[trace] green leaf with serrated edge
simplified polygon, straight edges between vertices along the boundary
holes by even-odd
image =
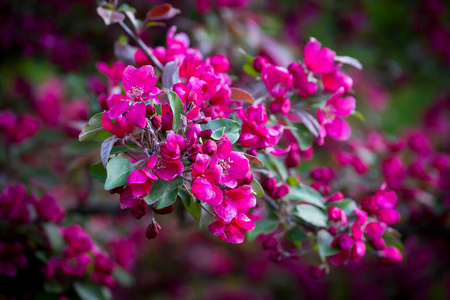
[[[306,204],[300,204],[302,205],[297,205],[294,214],[301,219],[313,225],[320,227],[325,227],[327,224],[327,215],[320,209],[314,206]]]
[[[144,200],[150,205],[161,199],[164,194],[169,191],[171,191],[181,186],[183,182],[183,180],[181,177],[177,177],[171,181],[161,180],[163,179],[158,179],[157,181],[153,181],[152,186],[152,187],[149,194],[148,195],[144,197]]]
[[[315,205],[316,206],[322,208],[326,208],[325,203],[324,205],[323,199],[320,193],[314,189],[306,185],[303,184],[298,187],[291,187],[289,193],[285,197],[286,199],[291,200],[296,200],[304,202]]]
[[[100,163],[92,165],[89,167],[89,171],[92,177],[93,177],[99,181],[100,182],[104,184],[106,180],[107,176],[107,172],[101,161]]]
[[[241,125],[237,122],[233,120],[229,119],[215,119],[217,120],[212,120],[207,123],[208,124],[201,125],[202,130],[207,129],[212,129],[213,131],[223,127],[225,128],[225,133],[227,133],[230,141],[234,144],[239,138],[241,129]]]
[[[116,265],[112,273],[113,278],[122,286],[125,287],[129,287],[133,286],[135,281],[133,276],[127,271],[125,269],[118,265]]]
[[[318,230],[317,236],[317,240],[319,255],[323,258],[333,255],[340,252],[342,250],[332,247],[331,244],[334,238],[327,230]]]
[[[354,208],[356,207],[356,202],[351,199],[344,199],[340,201],[331,202],[326,205],[327,208],[333,207],[333,206],[341,209],[347,214],[345,215],[349,215],[354,212]]]
[[[294,242],[300,242],[307,239],[307,235],[302,231],[297,228],[293,228],[286,233],[286,237],[290,240]]]
[[[181,124],[181,116],[183,113],[183,104],[181,100],[175,92],[172,91],[168,93],[169,102],[173,113],[173,131],[177,131],[178,129]]]
[[[260,183],[254,178],[252,182],[251,183],[252,189],[255,195],[255,196],[259,197],[263,197],[264,195],[264,191]]]
[[[268,234],[272,232],[278,228],[279,222],[275,220],[266,219],[266,220],[255,221],[255,227],[252,231],[248,231],[247,234],[247,238],[249,242],[253,241],[258,235],[263,234]]]
[[[64,247],[65,243],[61,234],[61,233],[54,223],[45,223],[43,226],[48,239],[52,248],[54,252],[58,253],[58,252],[62,251],[63,247]]]
[[[304,124],[300,123],[290,122],[286,120],[287,124],[294,129],[291,129],[291,131],[295,138],[296,138],[301,150],[305,150],[309,148],[313,143],[313,137],[310,131]]]
[[[131,172],[133,165],[131,162],[124,158],[118,157],[113,157],[108,163],[106,168],[107,172],[107,177],[105,183],[105,187],[104,185],[105,190],[110,190],[117,187],[122,186],[127,184],[127,179]]]
[[[220,140],[225,132],[225,127],[220,127],[222,128],[219,128],[213,131],[212,135],[211,136],[212,139],[216,140]]]
[[[255,77],[260,77],[260,73],[255,70],[252,65],[248,64],[246,64],[243,66],[243,70],[249,74]]]
[[[179,191],[179,195],[182,200],[182,202],[187,211],[193,216],[196,221],[198,221],[201,215],[201,210],[202,210],[200,205],[195,203],[192,198],[190,194],[184,189],[180,188]]]
[[[171,205],[176,202],[177,197],[179,188],[177,188],[173,190],[165,193],[164,194],[158,201],[157,206],[156,204],[156,209],[161,209]]]
[[[74,288],[78,296],[83,300],[106,300],[106,298],[100,286],[97,284],[93,282],[87,281],[77,281],[75,282],[74,283]]]
[[[110,137],[112,136],[112,134],[102,127],[101,122],[103,114],[103,112],[95,115],[94,115],[84,127],[81,132],[79,136],[79,140],[81,141],[98,139],[99,140],[105,140]]]

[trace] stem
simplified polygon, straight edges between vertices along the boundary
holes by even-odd
[[[202,203],[199,204],[203,210],[213,217],[213,219],[217,220],[217,217],[211,213],[208,209],[206,209]]]
[[[152,61],[154,65],[162,71],[163,71],[163,66],[159,60],[155,57],[151,51],[139,37],[122,21],[118,23],[128,36],[134,40],[137,44],[141,50],[143,50],[146,56]]]

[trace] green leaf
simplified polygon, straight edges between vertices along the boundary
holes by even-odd
[[[224,127],[225,129],[225,133],[227,133],[230,141],[234,143],[238,140],[240,135],[241,125],[237,122],[233,120],[229,119],[215,119],[217,120],[212,120],[208,122],[208,123],[201,126],[202,130],[207,129],[211,129],[214,131],[220,128]]]
[[[278,172],[278,173],[283,181],[286,181],[288,177],[288,172],[286,166],[282,160],[274,156],[268,155],[268,158],[272,165],[275,166],[275,167]]]
[[[125,4],[120,5],[118,9],[116,10],[123,12],[130,11],[128,12],[136,13],[136,9],[134,7],[128,6],[130,5],[123,3]]]
[[[181,188],[180,190],[179,188],[179,195],[182,200],[182,202],[187,211],[193,216],[196,221],[200,221],[199,220],[201,216],[201,211],[202,209],[200,205],[195,203],[191,196],[186,190]]]
[[[278,228],[279,222],[276,220],[265,219],[267,220],[263,220],[257,221],[255,223],[255,227],[252,231],[248,231],[247,234],[247,238],[249,242],[252,242],[258,235],[263,234],[268,234],[272,232]]]
[[[172,91],[168,93],[169,102],[173,113],[173,131],[177,131],[178,129],[181,124],[181,116],[183,113],[183,104],[181,100],[175,92]]]
[[[286,237],[290,240],[294,242],[300,242],[307,239],[307,235],[302,231],[297,228],[293,228],[286,233]]]
[[[105,183],[105,187],[104,185],[105,190],[110,190],[117,187],[122,186],[127,184],[127,179],[131,172],[133,165],[131,162],[124,158],[118,157],[113,157],[109,162],[106,167],[107,173],[107,177]]]
[[[144,200],[150,205],[161,199],[164,194],[169,191],[171,191],[181,186],[183,182],[183,180],[181,177],[177,177],[171,181],[168,181],[160,179],[156,181],[153,182],[152,187],[149,194],[148,195],[144,197]]]
[[[253,192],[254,193],[256,197],[263,197],[264,195],[264,191],[260,183],[254,178],[252,182],[251,183],[252,188]]]
[[[291,187],[289,193],[285,198],[289,200],[297,200],[311,204],[321,208],[326,208],[325,203],[324,205],[323,199],[320,193],[314,189],[306,185],[302,184],[301,186],[297,187]]]
[[[102,290],[102,289],[99,285],[89,281],[78,281],[74,282],[74,288],[79,297],[83,300],[104,300],[106,299],[105,295]]]
[[[162,109],[161,104],[154,104],[155,108],[155,113],[158,115],[162,115]]]
[[[296,205],[296,211],[294,212],[296,216],[305,221],[313,225],[320,227],[325,227],[327,224],[327,217],[325,213],[317,207],[307,204]]]
[[[353,111],[352,111],[351,115],[355,117],[361,121],[364,122],[365,120],[365,118],[361,112],[355,110]]]
[[[354,212],[354,208],[356,207],[356,202],[351,199],[342,199],[344,200],[329,203],[325,206],[328,208],[335,206],[336,207],[341,209],[345,212],[347,216]]]
[[[297,187],[300,183],[295,177],[291,176],[289,176],[287,180],[288,185],[291,187]]]
[[[173,190],[165,193],[163,195],[158,202],[156,206],[156,209],[161,209],[171,205],[176,202],[177,197],[179,188],[177,188]]]
[[[219,128],[213,131],[212,135],[211,136],[212,139],[216,140],[220,140],[225,132],[225,127],[220,127],[222,128]]]
[[[317,236],[317,242],[318,246],[319,254],[322,258],[333,255],[340,252],[341,250],[330,246],[334,238],[327,230],[322,229],[318,231]]]
[[[400,239],[401,238],[399,238],[390,232],[389,231],[385,231],[382,236],[383,240],[384,239],[386,246],[393,246],[397,248],[401,251],[403,252],[403,245]]]
[[[305,150],[312,146],[313,141],[313,137],[310,131],[304,124],[300,123],[290,122],[286,120],[289,126],[295,128],[291,130],[291,131],[294,136],[297,140],[299,144],[301,150]]]
[[[100,163],[93,165],[90,166],[89,169],[91,176],[98,180],[100,182],[104,184],[106,180],[107,176],[107,172],[101,161]]]
[[[110,137],[112,136],[112,134],[102,127],[101,122],[103,114],[103,112],[95,115],[94,115],[84,127],[81,132],[79,136],[79,140],[82,141],[99,139],[97,140],[105,140]]]
[[[47,293],[54,294],[58,294],[64,292],[65,288],[62,284],[55,280],[50,280],[52,281],[45,281],[44,284],[44,289]]]
[[[119,146],[114,146],[111,150],[110,154],[112,155],[113,154],[117,154],[122,153],[127,151],[129,149],[126,146],[122,145],[117,145]]]
[[[125,269],[118,265],[117,264],[114,268],[112,275],[115,280],[122,286],[126,287],[130,287],[134,285],[135,281],[133,276],[127,271]]]
[[[45,223],[43,226],[53,251],[58,253],[61,252],[65,244],[65,243],[61,234],[59,230],[54,223]]]
[[[254,57],[247,53],[244,49],[240,48],[237,50],[247,59],[248,63],[252,65],[254,60],[255,60],[255,57]]]
[[[249,74],[255,77],[260,77],[260,73],[255,70],[251,64],[246,64],[243,66],[243,70]]]

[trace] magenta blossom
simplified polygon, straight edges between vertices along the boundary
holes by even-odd
[[[128,177],[127,181],[134,197],[138,198],[142,198],[149,194],[153,182],[159,179],[153,174],[145,170],[133,170]]]
[[[155,174],[161,179],[169,181],[181,175],[184,169],[184,165],[183,164],[180,160],[167,160],[161,157],[158,157],[155,162],[153,167],[154,169]]]
[[[283,97],[286,93],[291,87],[293,83],[293,78],[287,69],[279,66],[269,65],[263,69],[261,73],[261,77],[266,86],[267,89],[270,95],[275,98]]]
[[[311,37],[309,42],[306,45],[304,49],[304,59],[305,63],[309,70],[315,73],[320,74],[326,74],[331,72],[335,70],[334,60],[336,55],[335,52],[328,48],[321,48],[321,43],[316,40],[316,39]]]
[[[34,201],[34,205],[39,216],[42,220],[47,221],[53,221],[57,223],[61,222],[64,216],[64,211],[60,208],[58,204],[54,198],[48,195],[44,195],[40,200],[41,201]]]
[[[308,80],[308,76],[303,66],[294,62],[289,65],[288,70],[292,74],[293,78],[293,87],[296,92],[302,97],[308,97],[316,93],[318,89],[318,87],[316,83]]]
[[[336,92],[339,88],[343,88],[345,93],[346,93],[351,89],[353,85],[353,81],[351,77],[347,75],[343,72],[339,70],[326,74],[322,75],[322,80],[325,90],[332,92]]]
[[[252,187],[249,185],[245,185],[240,187],[230,190],[225,191],[222,203],[214,208],[216,215],[222,219],[224,223],[230,223],[237,215],[239,210],[250,208],[256,206],[256,199],[252,193]]]
[[[140,101],[154,98],[163,91],[156,87],[157,78],[154,74],[154,70],[152,66],[147,65],[137,69],[133,66],[129,66],[124,70],[123,75],[122,81],[125,89],[126,95],[131,99],[135,101]]]
[[[133,124],[127,117],[122,114],[117,117],[113,123],[113,120],[107,111],[104,111],[101,122],[102,127],[106,129],[107,131],[120,138],[122,138],[129,134],[133,131],[135,126]]]
[[[205,202],[211,205],[219,205],[222,201],[223,198],[221,189],[216,185],[220,183],[222,172],[222,167],[219,165],[213,165],[209,156],[205,154],[198,154],[194,163],[192,166],[192,172],[193,180],[191,185],[193,194],[200,200]]]
[[[254,230],[255,226],[254,222],[246,215],[240,212],[239,212],[233,220],[229,223],[225,223],[219,219],[216,220],[208,226],[209,231],[220,239],[229,243],[237,244],[242,243],[245,237],[245,233],[249,230]]]
[[[96,66],[99,71],[104,74],[108,77],[109,85],[113,87],[117,86],[122,80],[122,76],[126,66],[123,62],[117,62],[113,63],[110,68],[106,63],[102,62],[98,62]]]
[[[217,150],[211,161],[211,165],[215,165],[217,164],[221,166],[223,171],[221,177],[220,182],[229,187],[232,188],[236,187],[237,183],[237,180],[246,176],[250,169],[249,161],[242,153],[236,152],[232,152],[232,143],[227,139],[221,141],[218,145]]]

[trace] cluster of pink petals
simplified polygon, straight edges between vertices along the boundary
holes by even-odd
[[[39,120],[35,117],[29,114],[24,114],[19,116],[10,110],[0,111],[0,131],[4,134],[6,143],[19,144],[23,142],[30,137],[36,134],[39,129],[41,124]]]
[[[243,121],[241,133],[239,140],[239,143],[244,147],[252,149],[263,149],[271,147],[278,143],[283,133],[283,126],[279,124],[269,128],[269,127],[264,126],[268,121],[268,119],[264,102],[259,104],[255,104],[247,108],[247,110],[242,109],[238,112],[237,116]]]

